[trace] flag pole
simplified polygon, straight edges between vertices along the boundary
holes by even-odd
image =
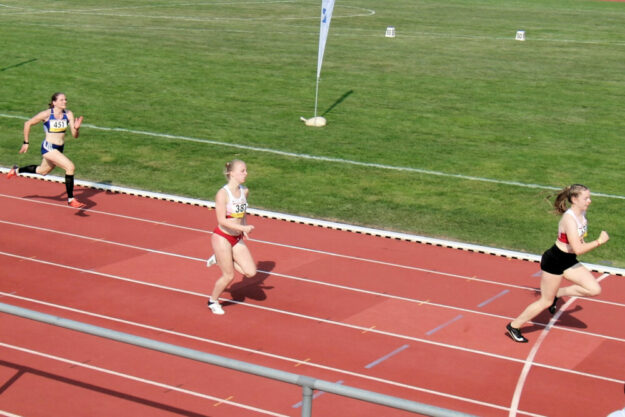
[[[316,82],[315,100],[314,113],[314,117],[317,117],[318,99],[319,81],[319,77],[317,77]]]

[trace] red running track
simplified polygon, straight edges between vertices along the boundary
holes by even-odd
[[[63,185],[26,178],[0,179],[0,301],[22,307],[278,369],[482,416],[604,416],[625,406],[625,280],[619,276],[601,275],[603,294],[597,299],[572,299],[548,331],[544,330],[552,316],[544,314],[524,329],[531,343],[517,345],[505,335],[505,325],[537,296],[539,266],[533,262],[347,232],[254,216],[248,220],[257,227],[249,244],[260,273],[250,280],[238,277],[225,295],[226,316],[213,316],[205,303],[220,270],[204,266],[210,253],[210,232],[215,224],[214,212],[203,207],[78,187],[77,198],[88,203],[87,210],[70,209],[62,199]],[[6,315],[0,313],[0,415],[35,416],[300,416],[301,388]],[[313,416],[404,416],[410,413],[318,392],[313,402]]]

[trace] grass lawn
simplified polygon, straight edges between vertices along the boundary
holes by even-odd
[[[555,239],[558,218],[549,212],[555,189],[579,181],[596,193],[588,215],[592,240],[605,228],[613,238],[607,245],[582,257],[584,261],[625,267],[625,172],[622,161],[624,153],[625,51],[625,3],[584,0],[454,0],[443,2],[431,0],[337,0],[325,54],[319,91],[319,113],[329,121],[325,128],[306,127],[298,118],[313,116],[320,7],[320,0],[196,1],[98,0],[4,0],[0,6],[0,166],[38,163],[41,134],[34,129],[29,154],[18,155],[24,119],[44,109],[53,92],[64,91],[75,114],[86,116],[79,140],[69,140],[65,152],[77,165],[77,178],[212,200],[223,180],[223,163],[237,157],[248,162],[252,207],[541,254]],[[397,38],[384,38],[388,25],[396,26]],[[514,40],[517,29],[526,31],[526,42]]]

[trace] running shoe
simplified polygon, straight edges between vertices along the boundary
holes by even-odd
[[[77,208],[82,208],[86,207],[86,204],[82,203],[75,199],[72,199],[72,200],[68,202],[68,204],[70,207]]]
[[[7,174],[7,179],[9,179],[13,177],[18,175],[18,166],[16,165],[14,165],[9,171]]]
[[[221,315],[225,314],[225,312],[222,308],[219,302],[217,302],[209,300],[208,302],[208,306],[212,312],[212,313],[217,315]]]
[[[557,310],[557,303],[559,299],[558,297],[555,297],[553,302],[552,305],[548,308],[549,312],[553,315]]]
[[[506,328],[508,333],[512,339],[516,342],[523,343],[527,343],[528,339],[524,337],[521,333],[520,329],[519,329],[512,327],[510,323],[506,326]]]
[[[212,265],[216,264],[216,257],[214,253],[207,261],[206,264],[207,267],[211,267]]]

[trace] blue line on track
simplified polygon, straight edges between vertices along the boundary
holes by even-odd
[[[462,318],[463,316],[461,315],[459,315],[447,322],[442,324],[435,328],[427,332],[426,331],[426,335],[431,335],[445,327]]]
[[[485,301],[481,303],[477,306],[479,308],[483,307],[496,299],[508,293],[510,291],[507,289],[505,289],[498,294]]]
[[[406,344],[397,349],[390,353],[365,366],[366,369],[369,369],[386,360],[393,356],[409,347],[409,346],[410,345]]]

